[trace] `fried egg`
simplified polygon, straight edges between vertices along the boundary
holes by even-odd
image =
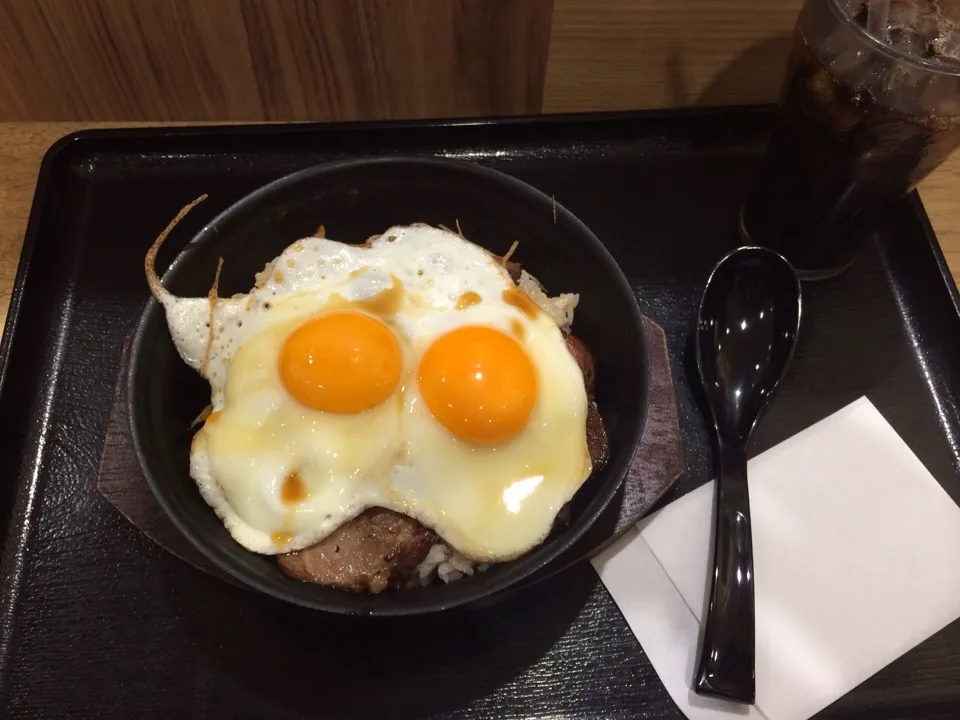
[[[559,510],[592,472],[586,441],[587,395],[578,365],[568,352],[558,323],[514,283],[499,259],[453,232],[422,225],[394,227],[360,247],[318,237],[298,240],[264,268],[250,292],[229,298],[180,298],[165,290],[152,270],[156,245],[146,259],[150,290],[161,303],[180,358],[209,380],[212,409],[191,443],[190,475],[236,541],[251,551],[274,555],[311,546],[370,506],[384,507],[416,518],[464,556],[479,561],[509,560],[524,553],[545,539]]]

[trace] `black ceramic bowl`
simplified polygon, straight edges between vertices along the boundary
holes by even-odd
[[[648,361],[640,314],[628,282],[602,244],[576,217],[539,191],[507,175],[469,163],[422,157],[383,157],[326,164],[289,175],[250,194],[224,211],[198,233],[163,275],[164,286],[179,296],[202,296],[207,293],[219,257],[225,258],[220,284],[221,297],[250,290],[255,273],[293,241],[313,234],[322,222],[330,238],[357,243],[394,225],[418,222],[453,227],[458,220],[467,238],[501,255],[515,239],[520,244],[514,257],[551,291],[580,293],[573,330],[594,352],[597,372],[597,403],[610,435],[610,462],[592,476],[574,499],[572,525],[519,559],[445,585],[368,595],[350,593],[291,579],[279,570],[274,558],[251,553],[235,542],[202,498],[189,474],[190,423],[209,400],[209,386],[179,359],[168,332],[161,306],[151,299],[142,315],[132,347],[128,390],[130,422],[135,449],[147,481],[160,504],[187,538],[214,563],[248,586],[290,602],[330,612],[377,615],[427,614],[493,595],[545,567],[571,545],[594,523],[616,494],[642,430],[646,412]]]

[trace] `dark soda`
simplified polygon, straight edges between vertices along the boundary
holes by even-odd
[[[889,23],[882,43],[866,33],[866,4],[839,0],[808,0],[798,21],[782,89],[777,123],[759,176],[741,214],[741,231],[747,243],[769,246],[786,256],[805,279],[828,277],[845,269],[852,261],[859,244],[909,190],[960,145],[960,63],[948,53],[960,48],[952,23],[948,24],[936,3],[907,0],[892,3]]]

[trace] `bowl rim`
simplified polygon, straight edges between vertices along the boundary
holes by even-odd
[[[592,497],[587,510],[548,549],[543,542],[515,560],[515,572],[508,571],[486,582],[478,582],[475,591],[451,598],[413,603],[386,603],[380,607],[354,607],[351,603],[308,599],[253,578],[220,554],[173,506],[162,487],[162,479],[155,475],[140,436],[137,419],[139,369],[145,356],[144,347],[149,326],[163,306],[151,296],[142,310],[130,347],[127,375],[127,411],[133,448],[144,479],[165,514],[192,545],[221,570],[237,580],[245,587],[296,605],[335,614],[358,616],[406,616],[430,614],[489,599],[498,594],[520,589],[528,578],[561,556],[593,526],[617,495],[640,441],[646,423],[649,401],[641,403],[633,437],[609,470],[612,476],[598,502]],[[583,222],[553,198],[529,184],[506,173],[468,161],[435,156],[395,154],[366,156],[323,163],[289,173],[258,188],[230,204],[194,234],[164,272],[161,283],[191,259],[192,250],[217,237],[219,227],[264,198],[316,177],[359,167],[395,164],[414,164],[476,174],[537,202],[552,205],[558,218],[562,217],[589,246],[608,271],[607,282],[613,282],[631,299],[629,317],[620,319],[624,326],[631,327],[639,343],[641,356],[647,360],[638,368],[643,396],[649,396],[649,354],[641,313],[627,278],[606,247]],[[341,591],[348,600],[352,593]]]

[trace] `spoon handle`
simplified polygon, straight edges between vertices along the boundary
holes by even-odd
[[[753,562],[750,513],[747,483],[747,462],[745,448],[730,448],[720,444],[720,470],[716,485],[714,567],[711,592],[703,636],[702,651],[695,681],[695,690],[698,694],[718,696],[752,704],[755,699],[755,624]]]

